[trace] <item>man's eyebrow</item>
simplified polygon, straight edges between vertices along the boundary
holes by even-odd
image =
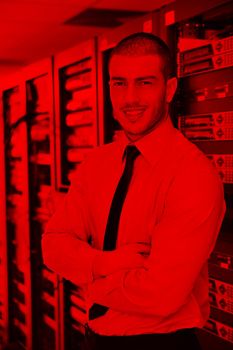
[[[157,77],[153,75],[151,75],[147,76],[137,77],[136,80],[144,80],[153,79],[157,79]]]
[[[110,80],[117,80],[124,81],[127,79],[119,76],[120,77],[117,76],[113,76],[115,77],[111,77]]]
[[[157,77],[153,75],[149,75],[147,76],[143,76],[135,78],[135,80],[144,80],[153,79],[157,79]],[[114,76],[109,79],[113,81],[117,80],[120,81],[124,81],[128,79],[118,76]]]

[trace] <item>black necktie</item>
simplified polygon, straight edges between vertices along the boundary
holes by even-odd
[[[134,161],[140,153],[138,149],[134,146],[127,146],[125,150],[125,156],[126,158],[125,167],[116,189],[115,193],[112,200],[105,232],[104,243],[103,250],[108,251],[114,250],[116,247],[117,236],[119,223],[121,212],[123,205],[131,179],[132,178]],[[93,304],[89,311],[89,319],[92,320],[103,315],[108,311],[108,307],[101,305],[97,304]]]

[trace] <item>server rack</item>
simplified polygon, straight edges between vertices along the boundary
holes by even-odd
[[[6,214],[6,202],[5,195],[6,195],[5,191],[4,160],[4,145],[3,122],[3,118],[0,118],[0,157],[1,161],[0,166],[0,173],[2,174],[0,183],[1,183],[0,193],[2,194],[2,199],[0,203],[0,225],[1,229],[0,244],[0,278],[1,282],[0,289],[0,347],[8,343],[8,339],[8,279],[8,272],[7,265],[8,267],[7,256],[7,252],[6,229],[6,220],[5,222]],[[0,101],[0,107],[2,111],[2,106]]]
[[[56,142],[57,190],[67,190],[72,178],[72,174],[78,169],[78,165],[81,163],[85,156],[92,148],[98,144],[97,117],[96,75],[96,74],[96,40],[91,40],[59,54],[55,56],[54,76],[55,82],[55,92],[56,130]]]
[[[52,59],[48,59],[30,66],[25,69],[23,73],[25,89],[25,99],[27,120],[28,142],[28,170],[30,175],[28,180],[29,190],[29,219],[31,246],[32,286],[33,318],[33,349],[44,350],[50,349],[57,350],[60,348],[60,289],[59,278],[51,271],[46,268],[43,264],[41,250],[41,237],[45,229],[46,223],[54,211],[55,183],[55,158],[54,123],[53,90]]]
[[[62,194],[68,190],[73,175],[78,169],[80,164],[88,153],[99,143],[97,104],[97,41],[93,39],[56,55],[54,59],[54,76],[55,110],[56,119],[55,124],[56,146],[56,190]],[[84,330],[84,326],[87,321],[84,293],[82,288],[64,280],[64,288],[63,293],[64,303],[64,307],[61,307],[63,314],[63,319],[61,327],[63,331],[62,349],[75,349],[82,346]]]
[[[5,180],[6,194],[5,201],[6,211],[5,226],[6,230],[3,233],[7,248],[6,254],[7,258],[8,277],[6,289],[8,290],[8,301],[7,305],[8,321],[8,327],[4,330],[9,332],[7,336],[9,343],[16,344],[20,347],[31,349],[32,345],[32,306],[31,283],[30,248],[28,186],[28,161],[27,128],[25,113],[24,97],[25,92],[19,79],[4,88],[2,94],[4,142],[5,146],[4,154],[5,168]]]
[[[8,285],[8,251],[7,247],[8,243],[7,237],[6,204],[5,167],[5,135],[4,131],[5,125],[3,117],[3,99],[1,93],[0,104],[1,111],[0,114],[0,133],[1,141],[0,147],[1,169],[1,200],[0,204],[1,208],[0,233],[1,231],[0,240],[0,278],[1,282],[0,289],[0,346],[2,347],[9,343],[9,316]],[[10,86],[15,86],[17,79],[16,75],[11,81],[10,77],[6,83],[6,89]]]
[[[5,267],[6,292],[8,296],[5,305],[5,325],[3,333],[5,337],[4,344],[9,344],[26,350],[39,349],[51,349],[58,350],[60,346],[60,284],[57,276],[43,265],[41,253],[41,237],[48,219],[54,210],[53,197],[55,190],[54,148],[53,107],[52,60],[48,59],[26,68],[18,74],[18,82],[15,76],[14,81],[4,85],[1,92],[3,109],[2,122],[4,129],[4,165],[6,196],[1,204],[6,207],[6,219],[2,224],[5,229],[1,238],[7,242],[3,257],[7,255],[7,263]]]
[[[197,145],[215,165],[223,182],[227,210],[216,246],[209,260],[209,293],[211,309],[210,317],[203,330],[199,334],[204,347],[216,350],[232,348],[233,339],[233,311],[232,307],[233,297],[232,261],[233,257],[233,143],[233,113],[232,109],[233,95],[232,83],[233,69],[233,32],[232,28],[233,12],[232,1],[214,8],[210,6],[206,12],[198,13],[196,17],[183,20],[171,27],[171,32],[175,33],[178,53],[177,59],[178,63],[177,71],[179,79],[179,88],[176,101],[177,117],[177,125],[184,135]]]

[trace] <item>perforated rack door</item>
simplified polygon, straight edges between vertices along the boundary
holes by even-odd
[[[62,193],[67,191],[74,173],[78,170],[80,165],[87,153],[91,151],[94,146],[98,145],[97,93],[96,88],[97,83],[96,70],[96,40],[93,39],[74,47],[55,56],[54,61],[54,81],[55,103],[55,127],[56,161],[56,190]],[[79,305],[71,305],[70,300],[72,299],[73,291],[69,284],[64,284],[64,294],[59,294],[65,303],[61,312],[64,312],[63,324],[61,324],[61,329],[64,329],[64,334],[63,347],[71,349],[71,344],[75,344],[77,348],[82,334],[81,330],[82,326],[82,316],[80,320],[80,328],[77,328],[76,320],[72,317],[74,309],[79,309]],[[81,312],[80,315],[85,316],[85,313]]]
[[[60,345],[63,330],[60,328],[62,314],[58,311],[62,308],[60,294],[62,286],[58,281],[58,276],[43,265],[41,246],[41,239],[47,222],[53,213],[54,210],[53,205],[55,190],[54,121],[53,94],[52,63],[52,59],[47,59],[39,62],[28,67],[23,72],[25,91],[28,134],[28,166],[30,175],[29,180],[29,202],[30,214],[29,223],[30,227],[31,247],[32,287],[33,315],[33,350],[60,350]]]
[[[8,302],[8,269],[7,246],[7,237],[6,214],[6,197],[5,174],[5,160],[4,162],[5,154],[4,126],[2,93],[1,91],[0,100],[0,191],[1,195],[0,200],[0,282],[1,280],[0,287],[0,348],[4,346],[8,343],[9,339],[9,325]]]
[[[4,84],[1,93],[3,105],[3,120],[4,139],[1,146],[5,144],[3,160],[4,173],[3,182],[5,196],[1,204],[2,211],[1,232],[1,244],[0,248],[3,258],[0,268],[6,285],[4,291],[0,294],[2,305],[2,318],[1,322],[3,339],[4,344],[23,348],[27,350],[61,350],[60,342],[63,342],[62,315],[59,311],[63,309],[62,286],[57,276],[43,265],[41,253],[41,236],[47,221],[54,211],[54,202],[56,202],[55,179],[54,134],[52,60],[49,59],[27,67]]]
[[[78,169],[80,164],[90,150],[98,144],[97,116],[96,65],[96,41],[93,39],[61,53],[55,56],[55,70],[54,74],[55,80],[54,84],[55,94],[55,103],[56,127],[55,131],[56,143],[56,183],[58,190],[67,190],[73,175]]]
[[[12,84],[5,88],[2,92],[4,127],[5,149],[4,159],[5,163],[6,207],[6,216],[7,254],[8,282],[8,293],[9,343],[17,344],[26,349],[32,349],[32,306],[31,283],[30,246],[29,218],[28,195],[28,158],[27,127],[25,109],[25,98],[23,86],[21,82],[17,83]]]

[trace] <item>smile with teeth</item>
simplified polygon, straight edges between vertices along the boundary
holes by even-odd
[[[125,109],[124,112],[125,115],[130,118],[135,118],[140,116],[144,113],[145,109],[146,108],[134,108],[130,109]]]

